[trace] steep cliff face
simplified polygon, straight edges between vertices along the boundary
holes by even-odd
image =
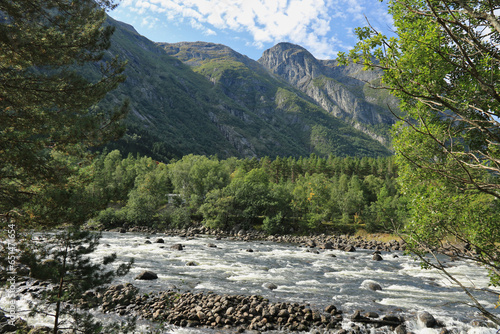
[[[308,83],[312,79],[323,74],[321,63],[316,59],[305,49],[296,45],[288,43],[280,43],[270,49],[266,50],[258,61],[260,64],[269,69],[274,73],[277,74],[296,87],[302,87]]]
[[[282,139],[270,141],[276,145],[281,146],[285,138],[293,139],[294,145],[306,154],[314,153],[325,154],[333,153],[345,155],[355,151],[360,153],[359,147],[355,148],[357,140],[369,140],[362,132],[356,130],[338,118],[338,114],[324,112],[333,107],[331,101],[324,101],[324,106],[306,95],[306,93],[292,86],[288,81],[302,88],[302,82],[316,76],[316,72],[321,73],[322,65],[304,49],[294,55],[304,66],[296,67],[297,72],[288,72],[288,76],[283,77],[273,74],[259,63],[246,57],[223,45],[201,42],[188,43],[159,44],[170,55],[180,60],[185,64],[191,66],[195,72],[203,75],[213,84],[215,89],[219,90],[232,101],[236,101],[241,109],[238,114],[232,114],[247,122],[248,127],[260,120],[277,130],[283,135]],[[343,141],[339,138],[323,138],[324,136],[339,137],[344,133],[350,133],[349,138],[345,137],[346,145],[334,144]],[[382,153],[381,148],[377,145],[375,151]],[[260,138],[264,140],[270,134],[268,133]],[[284,62],[276,60],[276,64]],[[340,128],[344,131],[334,131]],[[359,137],[355,140],[350,139]]]
[[[223,45],[200,42],[195,43],[157,44],[138,34],[131,26],[109,19],[109,23],[116,27],[109,53],[127,60],[126,81],[108,96],[100,107],[108,108],[125,98],[130,99],[131,111],[126,121],[129,129],[126,137],[112,144],[109,148],[118,148],[125,152],[146,154],[158,160],[166,160],[188,154],[216,155],[220,157],[307,156],[313,153],[324,156],[331,155],[379,156],[392,154],[387,148],[327,111],[301,91],[257,62]]]
[[[397,109],[397,101],[386,92],[370,88],[370,83],[374,83],[380,80],[381,73],[376,71],[363,71],[361,65],[338,66],[337,62],[333,60],[318,60],[304,48],[290,43],[281,43],[265,51],[258,62],[275,74],[278,75],[313,99],[316,103],[333,115],[340,118],[384,144],[389,146],[389,129],[395,119],[388,107]]]

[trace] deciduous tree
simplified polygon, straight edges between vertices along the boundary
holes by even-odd
[[[408,240],[413,251],[424,260],[426,264],[439,269],[451,279],[462,286],[477,308],[496,324],[500,324],[500,317],[484,307],[474,296],[474,291],[451,275],[437,258],[430,260],[424,254],[440,250],[446,238],[450,237],[467,247],[455,249],[456,255],[476,262],[490,270],[491,284],[498,285],[500,277],[500,221],[498,215],[500,211],[500,41],[500,20],[498,16],[500,5],[497,1],[463,0],[391,0],[388,5],[394,20],[396,37],[388,38],[371,27],[359,28],[357,32],[360,41],[349,55],[341,54],[341,62],[362,62],[369,68],[382,68],[384,74],[381,88],[391,90],[401,101],[400,107],[404,114],[394,130],[394,145],[400,170],[400,181],[403,194],[408,195],[412,218],[407,226]]]

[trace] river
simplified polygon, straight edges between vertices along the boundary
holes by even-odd
[[[272,301],[285,301],[309,304],[313,307],[322,308],[329,304],[334,304],[346,314],[351,314],[356,310],[372,311],[382,314],[393,312],[406,314],[408,319],[414,319],[418,311],[428,311],[445,324],[448,329],[454,329],[460,332],[481,333],[497,333],[495,329],[471,326],[470,322],[481,318],[476,310],[464,304],[470,302],[464,292],[436,270],[423,270],[415,259],[400,252],[382,253],[383,261],[372,261],[372,251],[362,249],[352,253],[334,250],[319,250],[302,248],[294,245],[266,242],[250,242],[223,240],[205,237],[186,238],[158,235],[150,236],[135,234],[104,233],[98,250],[94,256],[98,257],[114,252],[118,254],[118,259],[125,261],[133,257],[136,263],[130,273],[119,280],[125,282],[132,282],[144,292],[166,290],[174,286],[180,290],[211,291],[221,294],[261,295]],[[488,282],[485,270],[463,261],[448,261],[448,270],[464,284],[478,288],[487,288]],[[488,292],[477,291],[476,296],[493,313],[500,315],[500,309],[493,309],[498,296]],[[417,321],[408,321],[407,329],[416,333],[439,333],[440,330],[422,328]],[[133,280],[142,270],[150,270],[158,274],[158,280],[152,281]],[[373,291],[367,287],[370,282],[378,283],[383,290]],[[174,244],[183,244],[183,250],[179,251],[169,248]],[[265,285],[272,282],[277,288],[269,291]],[[165,243],[155,243],[161,237]]]
[[[441,329],[427,329],[415,320],[417,312],[425,310],[456,333],[493,334],[499,330],[470,324],[482,318],[478,311],[466,305],[469,301],[465,293],[436,270],[423,270],[415,259],[400,252],[382,252],[383,261],[372,261],[372,251],[359,249],[352,253],[336,250],[319,250],[300,247],[296,245],[259,241],[246,242],[202,236],[191,238],[184,238],[175,236],[104,232],[98,250],[92,256],[96,260],[112,253],[118,254],[118,262],[133,258],[135,262],[131,271],[126,275],[117,279],[116,283],[131,282],[144,293],[176,288],[181,291],[206,292],[210,291],[221,294],[261,295],[273,302],[278,301],[297,302],[321,309],[330,304],[334,304],[348,316],[357,310],[372,311],[381,314],[396,313],[405,315],[407,330],[419,334],[441,333]],[[447,261],[448,270],[464,284],[476,287],[476,297],[493,313],[500,316],[500,309],[493,309],[499,295],[478,289],[489,287],[485,270],[465,261]],[[163,333],[197,334],[215,332],[210,330],[167,327]],[[158,279],[151,281],[134,280],[136,276],[144,270],[149,270],[158,274]],[[377,283],[383,288],[374,292],[368,288],[369,283]],[[182,244],[183,250],[170,249],[173,244]],[[271,283],[277,286],[272,291],[264,286]],[[162,238],[165,243],[156,243],[157,238]],[[344,328],[349,328],[349,322],[345,320]]]

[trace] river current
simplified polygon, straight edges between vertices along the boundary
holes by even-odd
[[[383,315],[392,312],[407,314],[406,319],[415,319],[418,311],[426,310],[450,329],[465,333],[496,333],[497,329],[469,325],[474,320],[482,319],[477,311],[464,303],[470,303],[464,292],[436,270],[423,270],[415,259],[400,252],[382,253],[383,261],[372,261],[372,251],[359,249],[351,253],[335,250],[320,250],[304,248],[293,245],[268,242],[219,240],[207,237],[185,238],[156,235],[104,233],[98,250],[94,256],[99,257],[115,252],[120,260],[126,261],[134,257],[134,267],[127,276],[120,278],[120,282],[131,282],[143,292],[166,290],[175,287],[183,291],[206,292],[210,291],[220,294],[261,295],[272,301],[285,301],[307,304],[321,309],[330,304],[334,304],[348,316],[356,310],[372,311]],[[488,287],[488,280],[484,270],[464,261],[448,261],[448,270],[464,284],[479,289]],[[493,309],[498,296],[489,291],[476,291],[476,296],[492,313],[500,315],[500,309]],[[439,333],[441,330],[424,328],[416,321],[408,321],[407,328],[415,333]],[[133,279],[143,270],[150,270],[158,274],[159,279],[152,281],[142,281]],[[368,288],[370,282],[378,283],[383,290],[373,291]],[[183,251],[174,250],[169,247],[175,244],[183,244]],[[272,291],[264,286],[271,282],[278,287]],[[178,329],[183,333],[197,333],[202,331]],[[165,243],[156,243],[157,238],[162,238]]]
[[[441,333],[441,329],[425,329],[416,319],[416,313],[426,310],[455,333],[493,334],[499,330],[476,325],[485,321],[477,311],[466,304],[470,302],[464,292],[436,270],[422,270],[417,260],[400,252],[382,252],[383,261],[372,261],[372,251],[359,249],[352,253],[336,250],[319,250],[300,247],[296,245],[259,241],[248,242],[225,239],[219,240],[204,236],[185,238],[175,236],[104,232],[98,250],[91,256],[97,259],[115,252],[118,256],[118,262],[134,259],[134,266],[128,274],[117,279],[116,283],[132,282],[143,293],[173,289],[182,291],[205,292],[209,291],[220,294],[261,295],[273,302],[296,302],[320,309],[332,303],[343,311],[346,319],[357,310],[376,312],[382,315],[392,313],[403,314],[407,320],[407,329],[417,334]],[[464,284],[475,288],[475,296],[493,313],[500,316],[500,309],[494,309],[500,290],[481,291],[488,286],[487,274],[483,269],[466,262],[447,260],[448,270]],[[216,333],[212,330],[177,328],[169,327],[162,332],[187,334]],[[146,269],[157,273],[159,279],[150,281],[135,280],[136,276]],[[383,289],[375,291],[369,290],[368,283],[378,283]],[[173,244],[182,244],[183,250],[170,249]],[[271,290],[265,287],[271,282],[278,288]],[[344,328],[349,328],[349,322],[345,320]],[[165,243],[155,243],[161,237]]]

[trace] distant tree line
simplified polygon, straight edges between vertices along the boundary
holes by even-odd
[[[372,158],[332,157],[324,158],[313,155],[303,158],[230,158],[225,160],[197,155],[189,155],[167,164],[156,162],[152,158],[129,155],[124,159],[118,149],[97,157],[88,169],[94,177],[87,190],[106,207],[92,220],[103,228],[143,225],[164,228],[178,228],[200,223],[211,228],[232,229],[236,227],[246,229],[257,228],[273,234],[322,232],[327,231],[352,232],[361,228],[370,231],[391,231],[402,224],[405,214],[405,206],[399,194],[396,181],[397,171],[393,158]]]

